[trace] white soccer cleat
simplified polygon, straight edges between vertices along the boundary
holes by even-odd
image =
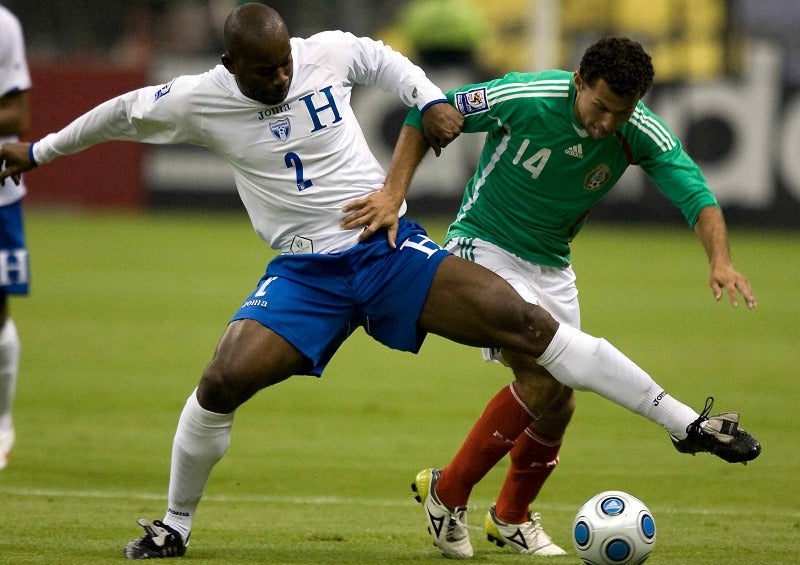
[[[14,427],[3,430],[0,430],[0,470],[4,469],[8,462],[10,452],[15,441],[15,436]]]
[[[521,524],[507,524],[497,518],[494,505],[485,517],[484,525],[487,535],[487,539],[501,547],[506,546],[517,553],[540,556],[557,556],[566,555],[566,551],[554,543],[550,537],[543,529],[540,522],[541,516],[537,513],[529,514],[529,520]]]
[[[466,520],[466,506],[452,509],[440,502],[435,492],[435,485],[439,477],[440,469],[426,469],[419,472],[411,486],[412,490],[415,494],[415,499],[423,505],[428,523],[428,530],[433,539],[434,543],[442,552],[445,557],[456,559],[465,559],[473,556],[473,549],[469,538]]]

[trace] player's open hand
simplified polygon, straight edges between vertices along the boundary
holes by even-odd
[[[441,153],[441,149],[445,147],[460,134],[463,126],[464,119],[460,112],[450,104],[442,102],[433,105],[427,108],[422,116],[423,133],[426,139],[432,148],[437,158]]]
[[[712,270],[709,283],[716,300],[720,300],[725,292],[728,294],[731,306],[738,307],[739,293],[744,298],[748,309],[752,309],[756,307],[756,299],[753,291],[747,278],[736,270],[733,266],[728,264],[723,266],[715,266]]]
[[[392,248],[396,248],[396,239],[398,228],[398,219],[399,211],[402,201],[398,204],[391,196],[382,190],[371,194],[366,197],[349,203],[341,209],[346,214],[340,225],[344,229],[355,229],[363,227],[363,231],[359,238],[360,241],[364,241],[382,228],[387,229],[387,241]]]
[[[30,155],[30,143],[7,143],[0,146],[0,184],[4,185],[7,178],[11,178],[16,185],[19,185],[22,173],[33,168],[36,164],[32,162]]]

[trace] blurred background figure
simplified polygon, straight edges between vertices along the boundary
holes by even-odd
[[[282,12],[294,34],[301,38],[331,27],[380,39],[425,67],[432,79],[446,89],[515,71],[575,68],[584,49],[602,36],[623,35],[642,43],[658,70],[645,102],[670,123],[689,153],[705,171],[733,226],[800,227],[800,164],[795,157],[800,148],[800,2],[790,0],[586,0],[269,0],[262,2]],[[37,88],[33,95],[32,137],[64,126],[65,116],[74,116],[99,101],[144,84],[165,83],[176,75],[202,72],[220,58],[218,20],[243,0],[72,0],[4,0],[4,4],[19,17],[25,30],[31,73]],[[131,167],[117,193],[95,195],[77,164],[65,164],[57,174],[77,190],[56,190],[52,170],[30,174],[28,205],[65,205],[60,195],[69,192],[90,206],[236,208],[239,200],[225,164],[185,147],[148,148],[139,155],[103,155],[107,168]],[[422,163],[409,199],[413,209],[449,217],[457,208],[465,180],[483,141],[479,135],[473,141],[458,144],[437,167]],[[632,170],[624,176],[613,195],[593,212],[595,221],[624,221],[633,216],[648,224],[674,221],[671,204],[652,194],[646,176]],[[404,111],[380,92],[355,88],[352,97],[377,158],[387,167]]]
[[[29,279],[28,256],[25,241],[22,216],[22,199],[25,193],[24,185],[17,186],[10,182],[0,188],[0,470],[6,467],[15,436],[11,411],[15,392],[19,365],[20,341],[16,328],[9,311],[9,295],[27,295]],[[30,120],[28,94],[31,82],[26,60],[24,39],[19,20],[8,10],[0,4],[0,145],[9,141],[17,141],[27,128]]]

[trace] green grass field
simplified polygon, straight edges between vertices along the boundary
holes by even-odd
[[[171,440],[182,404],[197,382],[230,315],[256,283],[270,254],[253,233],[245,215],[96,215],[31,211],[26,216],[33,275],[32,296],[11,303],[24,348],[15,409],[17,443],[7,469],[0,473],[0,563],[120,563],[124,542],[139,534],[136,517],[161,518],[165,509]],[[589,496],[606,489],[626,490],[646,501],[657,519],[657,543],[648,564],[796,564],[800,528],[800,448],[797,413],[800,355],[800,250],[797,233],[732,232],[735,264],[750,277],[760,303],[754,312],[714,302],[706,285],[707,270],[703,251],[686,229],[622,229],[590,225],[576,242],[574,252],[586,331],[609,339],[651,373],[669,392],[700,410],[707,394],[716,395],[716,410],[735,409],[743,414],[743,425],[763,442],[763,456],[748,466],[730,465],[705,454],[694,457],[677,454],[661,429],[589,393],[578,393],[578,408],[561,454],[561,463],[536,503],[549,533],[571,553],[566,558],[525,558],[497,549],[477,530],[472,535],[477,563],[580,563],[570,542],[573,513]],[[420,506],[412,500],[409,485],[418,469],[446,464],[488,399],[511,378],[507,370],[482,363],[478,351],[432,336],[418,356],[390,351],[359,332],[340,350],[321,380],[300,376],[262,393],[239,410],[230,451],[214,471],[196,519],[191,546],[183,560],[192,563],[443,563],[428,539]],[[479,525],[503,478],[504,461],[473,492],[471,522]],[[428,222],[432,236],[441,240],[444,224]]]

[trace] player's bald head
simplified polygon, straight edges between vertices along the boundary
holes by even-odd
[[[230,13],[224,25],[224,41],[225,53],[230,57],[235,58],[264,50],[273,51],[282,51],[289,40],[289,33],[286,25],[279,13],[270,7],[259,3],[247,3],[239,6]]]
[[[221,57],[223,65],[235,77],[238,88],[244,96],[268,105],[280,104],[287,97],[293,74],[293,62],[289,32],[284,21],[274,9],[260,3],[246,3],[234,9],[226,20],[224,28],[225,53]]]

